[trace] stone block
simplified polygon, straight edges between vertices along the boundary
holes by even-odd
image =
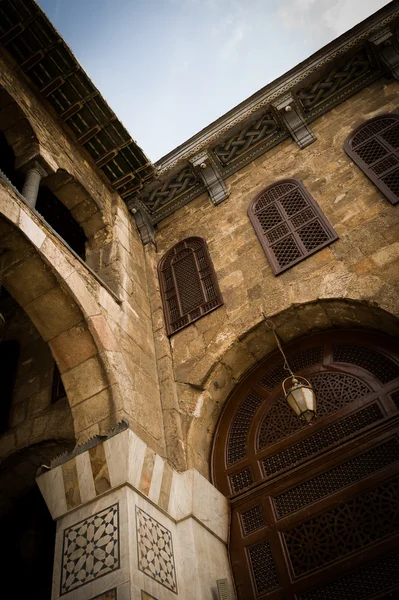
[[[20,210],[19,204],[15,201],[14,197],[14,193],[10,190],[8,185],[2,180],[0,182],[0,214],[2,215],[12,223],[17,224],[19,220]]]
[[[24,308],[26,312],[33,322],[45,340],[48,341],[66,331],[81,322],[82,316],[77,306],[65,293],[61,288],[57,286],[28,304]]]
[[[8,270],[4,276],[4,283],[9,291],[22,307],[34,300],[56,286],[57,282],[54,276],[40,257],[36,255],[21,262]]]
[[[46,232],[42,226],[41,228],[25,210],[21,208],[19,218],[19,228],[26,236],[36,248],[40,248],[44,241],[46,237]]]
[[[63,374],[63,380],[65,388],[72,407],[90,397],[97,395],[106,388],[108,384],[105,378],[104,370],[99,361],[98,357],[93,357],[71,369]],[[109,411],[113,407],[109,405]]]
[[[118,351],[119,347],[117,342],[104,316],[102,315],[96,315],[88,319],[89,328],[95,339],[98,345],[101,350]]]
[[[49,345],[54,356],[58,364],[61,373],[71,369],[76,366],[84,362],[96,354],[97,350],[90,333],[85,325],[81,323],[58,336],[52,339]]]
[[[82,443],[90,436],[83,438],[81,433],[95,425],[97,426],[95,431],[98,432],[98,423],[111,416],[115,416],[117,411],[112,398],[110,388],[106,388],[99,393],[75,405],[71,406],[72,415],[76,433],[79,435],[79,442]],[[116,418],[114,420],[114,425],[120,420]],[[93,431],[91,431],[89,435],[93,435]]]

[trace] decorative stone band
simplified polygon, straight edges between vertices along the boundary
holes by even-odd
[[[113,489],[128,485],[145,497],[176,522],[181,521],[191,516],[214,534],[223,542],[227,542],[229,509],[227,500],[216,488],[194,469],[179,473],[175,472],[167,462],[150,448],[135,434],[128,429],[72,457],[61,464],[38,476],[37,482],[53,518],[57,519]]]

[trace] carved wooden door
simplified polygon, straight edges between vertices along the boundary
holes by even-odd
[[[238,598],[242,600],[260,599],[333,600],[398,597],[399,581],[399,359],[396,343],[390,338],[364,332],[333,332],[307,338],[287,349],[288,359],[294,371],[310,379],[317,396],[317,419],[310,425],[302,423],[288,407],[281,392],[281,382],[285,375],[279,354],[271,356],[239,386],[228,402],[219,424],[214,444],[213,471],[215,484],[231,501],[232,513],[230,551]]]

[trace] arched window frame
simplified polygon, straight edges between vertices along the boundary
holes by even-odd
[[[374,184],[389,201],[394,205],[399,202],[399,114],[388,113],[373,118],[364,122],[348,136],[344,144],[344,150],[352,160]],[[364,159],[374,146],[374,154],[377,159],[371,162]],[[395,176],[395,181],[390,182],[390,188],[387,184],[388,176],[392,181],[392,176]],[[385,127],[377,127],[382,126],[383,121],[387,121]],[[390,132],[390,138],[386,140],[388,132]],[[359,153],[363,148],[363,154]],[[385,150],[385,154],[381,153]]]
[[[168,336],[172,335],[213,310],[223,305],[223,301],[214,269],[205,240],[199,237],[190,237],[179,242],[166,252],[158,266],[158,273],[166,326]],[[192,255],[195,268],[190,275],[194,279],[193,285],[197,287],[196,293],[201,295],[200,301],[188,310],[185,306],[184,291],[179,280],[179,275],[176,271],[176,267],[185,257]],[[180,280],[182,275],[180,272]]]
[[[300,181],[295,179],[284,179],[276,182],[263,189],[252,201],[248,209],[248,215],[251,222],[268,259],[274,275],[278,275],[338,239],[338,236],[322,212],[319,206]],[[270,218],[271,227],[263,229],[259,216],[264,212],[267,206],[270,210]],[[297,198],[288,209],[288,197],[295,192]],[[261,201],[269,196],[262,206]],[[293,260],[287,260],[291,254]],[[316,243],[319,238],[320,243]]]

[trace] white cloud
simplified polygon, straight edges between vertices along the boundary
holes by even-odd
[[[246,34],[249,28],[244,25],[236,26],[233,32],[231,37],[226,41],[222,47],[221,52],[221,57],[225,60],[231,57],[238,45],[243,41]]]
[[[290,29],[301,29],[305,37],[314,40],[320,40],[324,44],[345,32],[359,22],[388,3],[388,0],[280,0],[280,7],[278,12],[284,27]]]

